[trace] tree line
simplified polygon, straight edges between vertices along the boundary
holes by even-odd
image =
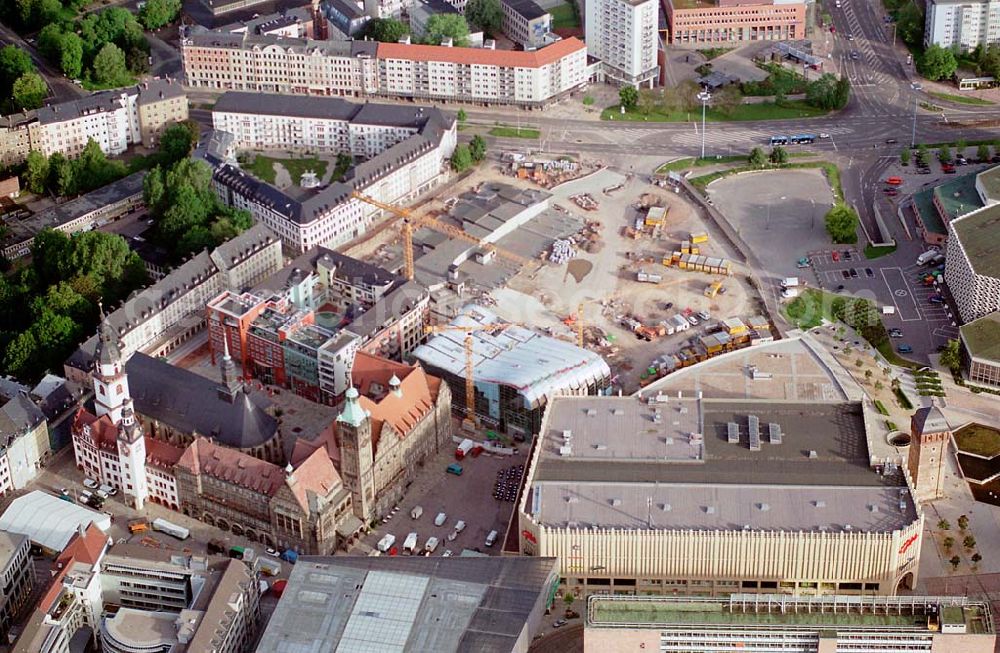
[[[5,113],[35,109],[42,105],[49,92],[46,82],[38,73],[29,55],[21,49],[14,46],[7,46],[0,49],[0,98],[3,98],[3,105],[0,109]]]
[[[455,46],[464,47],[469,45],[470,25],[490,36],[494,36],[500,33],[502,18],[502,10],[499,0],[469,0],[463,14],[436,14],[431,16],[426,23],[424,37],[416,42],[435,45],[440,44],[444,38],[451,38]],[[411,32],[409,25],[402,21],[392,18],[376,18],[367,23],[360,37],[382,42],[396,42]]]

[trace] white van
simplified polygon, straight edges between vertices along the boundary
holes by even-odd
[[[418,537],[416,532],[412,532],[407,535],[404,541],[403,548],[405,554],[412,555],[417,545],[417,539]]]
[[[411,519],[417,520],[423,513],[423,508],[419,505],[414,507],[411,511]]]
[[[396,540],[395,536],[392,534],[386,534],[377,544],[377,549],[383,553],[388,551],[392,547]]]
[[[437,537],[430,537],[427,541],[425,545],[425,551],[428,555],[433,554],[437,547],[438,547],[439,541]]]
[[[86,490],[78,494],[78,499],[79,503],[84,504],[88,503],[92,496],[90,492]]]
[[[485,542],[485,547],[492,547],[495,543],[499,533],[495,530],[491,530],[487,536]]]
[[[439,512],[435,518],[434,522],[435,526],[442,526],[446,522],[447,516],[445,512]]]

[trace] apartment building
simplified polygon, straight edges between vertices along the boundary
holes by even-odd
[[[958,312],[963,322],[970,322],[1000,309],[1000,204],[992,203],[983,208],[951,221],[947,226],[949,235],[947,243],[945,266],[945,280],[951,293],[955,300]]]
[[[0,123],[0,160],[6,165],[22,162],[30,151],[37,150],[48,156],[58,151],[70,158],[78,156],[90,140],[96,141],[106,155],[112,156],[123,153],[129,145],[139,143],[148,148],[154,148],[163,129],[168,125],[188,119],[188,108],[186,96],[179,82],[169,79],[154,79],[135,86],[95,93],[73,101],[45,106],[33,112],[24,112],[5,117]]]
[[[376,43],[368,41],[317,40],[245,33],[224,33],[192,27],[184,29],[179,41],[186,84],[191,87],[207,89],[332,96],[353,96],[374,94],[377,89]]]
[[[120,307],[109,314],[107,319],[117,333],[124,358],[128,359],[138,350],[155,357],[168,353],[204,328],[204,305],[225,289],[242,290],[259,283],[281,268],[282,262],[281,243],[265,225],[256,225],[211,251],[203,250],[169,273],[161,280],[132,296]],[[63,366],[66,378],[81,384],[89,384],[99,337],[95,334],[81,345]]]
[[[796,0],[753,0],[749,2],[741,0],[662,0],[667,15],[670,42],[675,45],[696,47],[733,44],[754,41],[769,40],[784,41],[804,38],[806,23],[806,3]]]
[[[221,96],[213,111],[214,128],[223,131],[234,130],[236,148],[269,149],[311,149],[326,152],[344,152],[365,159],[348,170],[343,181],[332,183],[311,196],[290,195],[250,175],[230,163],[217,166],[213,179],[216,190],[225,203],[248,210],[257,222],[267,225],[291,252],[305,252],[318,245],[335,247],[361,235],[381,216],[381,210],[350,196],[357,191],[389,204],[405,204],[440,184],[448,175],[447,161],[456,146],[457,131],[455,118],[436,109],[371,103],[355,104],[337,99],[231,92]]]
[[[0,408],[0,497],[9,492],[25,488],[40,473],[43,463],[51,456],[48,426],[44,413],[28,396],[19,393],[4,402]]]
[[[1000,0],[930,0],[926,6],[924,43],[925,47],[934,44],[947,48],[956,47],[963,51],[973,50],[979,45],[986,46],[1000,42]]]
[[[35,584],[34,562],[30,554],[31,544],[29,538],[22,534],[0,531],[0,581],[2,585],[0,592],[0,637],[5,642],[9,642],[10,628],[26,607]]]
[[[600,72],[604,78],[616,84],[638,87],[644,85],[652,87],[659,74],[657,55],[658,48],[659,6],[656,0],[597,0],[586,3],[585,25],[587,46],[590,56],[601,60]]]
[[[555,38],[551,32],[552,18],[550,14],[539,6],[534,0],[501,0],[502,14],[502,30],[506,36],[526,49],[534,49],[550,44]]]
[[[366,41],[323,41],[213,32],[191,28],[180,41],[187,85],[198,88],[317,96],[362,96],[379,95],[387,97],[541,107],[580,87],[589,79],[591,70],[587,62],[587,45],[575,38],[565,39],[531,52],[402,43],[377,43]],[[652,63],[655,68],[655,43],[651,41]],[[538,18],[524,28],[534,32]]]

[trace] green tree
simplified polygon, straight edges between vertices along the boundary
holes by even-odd
[[[837,203],[826,213],[825,220],[826,228],[834,243],[845,244],[857,242],[857,231],[859,220],[857,214],[854,209],[842,203]]]
[[[477,134],[472,139],[469,146],[470,152],[473,162],[478,163],[484,160],[487,152],[487,145],[485,139],[481,136]]]
[[[5,92],[9,93],[16,80],[26,73],[35,71],[35,67],[28,54],[23,50],[14,46],[9,45],[0,49],[0,84]]]
[[[911,152],[908,148],[904,148],[900,153],[900,161],[903,166],[908,166],[911,160]]]
[[[40,54],[53,63],[58,63],[61,55],[65,33],[61,24],[57,23],[53,23],[43,27],[39,33],[37,39],[37,47]]]
[[[59,66],[64,75],[72,79],[78,78],[82,75],[83,67],[83,46],[82,41],[79,36],[71,32],[64,35],[62,41],[62,45],[59,60]]]
[[[629,86],[624,86],[619,90],[620,105],[627,111],[634,111],[637,107],[639,96],[639,92],[635,87]]]
[[[473,164],[472,154],[468,145],[460,144],[455,149],[451,158],[451,166],[454,171],[461,173],[470,168]]]
[[[488,34],[493,35],[499,33],[503,17],[503,13],[499,0],[469,0],[466,5],[464,13],[466,20]]]
[[[467,120],[467,114],[464,109],[460,109],[457,113],[457,119],[460,124],[464,124]]]
[[[451,38],[454,46],[459,47],[466,47],[469,43],[469,28],[465,18],[460,14],[435,14],[429,17],[425,25],[424,43],[438,45],[446,38]]]
[[[147,174],[143,181],[143,197],[145,205],[155,212],[158,212],[162,204],[166,192],[165,188],[163,171],[158,165],[151,170]]]
[[[915,44],[920,44],[924,31],[924,13],[913,1],[908,1],[897,11],[896,18],[896,28],[898,37],[906,43]]]
[[[5,372],[19,379],[26,379],[31,377],[38,353],[38,345],[33,333],[28,330],[20,333],[7,344],[3,358],[3,368]]]
[[[45,192],[45,186],[49,177],[49,159],[37,150],[32,150],[27,157],[24,178],[25,184],[29,191],[36,194],[41,194]]]
[[[806,102],[811,105],[822,109],[829,110],[841,107],[840,102],[839,81],[837,77],[829,73],[824,73],[821,77],[814,81],[809,83],[806,88]]]
[[[398,42],[401,38],[409,33],[409,26],[401,21],[391,18],[376,18],[369,21],[364,28],[363,35],[368,38],[375,41],[391,43]]]
[[[968,516],[964,514],[959,516],[957,520],[958,525],[960,530],[964,532],[968,528],[969,524]]]
[[[199,128],[196,122],[190,121],[172,124],[163,130],[158,148],[163,155],[164,162],[169,165],[190,155],[199,137]]]
[[[860,369],[862,366],[863,368],[863,360],[859,358],[855,361],[856,367]]]
[[[966,535],[963,539],[963,546],[967,549],[974,549],[976,546],[976,541],[974,536],[970,534],[971,535]]]
[[[772,164],[779,165],[783,165],[787,163],[789,159],[787,149],[777,146],[770,151],[769,159]]]
[[[982,558],[981,554],[978,551],[971,556],[971,560],[974,565],[978,565],[979,562],[981,562]]]
[[[595,99],[592,95],[587,95],[583,98],[582,102],[584,106],[591,106],[595,103]]]
[[[994,43],[981,52],[978,58],[979,70],[981,74],[1000,78],[1000,45]]]
[[[937,44],[932,44],[918,60],[918,70],[923,76],[932,81],[950,78],[955,72],[957,68],[957,61],[953,52],[949,49],[944,48]]]
[[[984,162],[990,160],[990,149],[988,145],[984,143],[982,143],[977,146],[977,158],[980,162]]]
[[[62,232],[49,228],[45,228],[38,233],[32,243],[31,251],[32,255],[32,266],[39,283],[46,286],[57,283],[62,277],[62,271],[64,267],[64,261],[70,247],[70,238]]]
[[[955,542],[954,538],[950,536],[946,536],[943,540],[942,543],[946,551],[948,551],[954,546]]]
[[[27,72],[15,81],[12,90],[12,98],[16,109],[35,109],[42,106],[45,99],[49,93],[48,88],[43,78],[35,72]]]
[[[726,85],[712,96],[712,106],[719,112],[727,116],[731,116],[739,107],[742,103],[742,95],[739,90],[738,85]]]
[[[948,145],[942,145],[938,150],[938,158],[941,163],[948,163],[952,162],[953,158],[951,150]]]
[[[65,281],[60,281],[56,284],[49,286],[45,294],[35,297],[31,304],[31,313],[37,320],[47,309],[61,315],[65,315],[77,321],[82,323],[90,320],[95,307],[88,298],[82,295],[69,283]]]
[[[56,193],[61,196],[71,196],[77,194],[77,186],[76,169],[72,162],[64,157],[56,159],[55,154],[50,160],[50,174],[53,178],[53,187]]]
[[[118,46],[112,43],[106,43],[95,56],[92,67],[95,82],[104,85],[122,85],[129,82],[129,76],[125,61],[125,54]]]
[[[956,371],[960,369],[961,365],[960,342],[956,339],[950,339],[943,350],[940,355],[940,360],[941,364],[950,369]]]
[[[929,154],[927,146],[922,143],[917,145],[917,150],[916,159],[919,165],[924,165],[928,164],[929,160]]]
[[[151,30],[157,29],[172,22],[178,17],[181,7],[181,0],[148,0],[138,12],[138,19],[146,29]]]
[[[874,374],[872,370],[868,369],[869,370],[866,370],[864,375],[866,379],[866,380],[870,381],[872,378]]]
[[[939,530],[950,530],[951,526],[947,519],[942,518],[937,522],[937,526]]]
[[[767,156],[760,147],[754,147],[751,151],[748,157],[748,162],[750,166],[762,168],[767,164],[768,160]]]
[[[563,598],[567,608],[571,608],[571,607],[575,600],[575,596],[572,592],[568,591],[564,594]]]

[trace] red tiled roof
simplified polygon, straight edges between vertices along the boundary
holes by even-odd
[[[351,370],[351,379],[354,386],[361,395],[370,395],[372,383],[377,384],[388,391],[390,378],[395,375],[400,380],[404,379],[413,371],[415,367],[366,353],[362,351],[357,351]]]
[[[60,569],[59,573],[53,578],[52,582],[38,606],[42,611],[48,611],[54,602],[62,594],[62,580],[74,562],[80,562],[91,565],[96,565],[109,544],[109,536],[94,524],[90,523],[82,536],[78,533],[74,534],[65,548],[57,558],[57,565]]]
[[[336,437],[336,423],[331,423],[328,427],[321,432],[314,440],[307,440],[303,438],[298,438],[295,443],[290,459],[292,465],[297,466],[312,454],[317,449],[325,447],[327,454],[335,466],[339,468],[340,460],[340,455],[339,446]]]
[[[239,451],[218,445],[203,437],[199,437],[186,448],[177,462],[177,466],[187,470],[193,474],[205,474],[224,481],[244,487],[265,495],[274,496],[284,482],[284,472],[280,467]]]
[[[436,61],[470,65],[495,65],[525,68],[536,68],[553,63],[574,52],[585,49],[585,44],[574,36],[534,51],[520,51],[494,50],[482,48],[454,47],[393,43],[378,43],[377,58],[428,62]]]
[[[292,491],[304,512],[309,513],[308,493],[311,492],[324,498],[334,487],[342,485],[341,479],[332,461],[326,451],[318,448],[299,465],[295,468],[292,474],[294,481],[290,486]]]
[[[383,425],[389,423],[403,437],[409,434],[425,415],[433,410],[438,396],[441,380],[429,375],[419,366],[410,366],[363,353],[357,352],[352,370],[352,381],[356,387],[368,389],[374,382],[388,389],[389,379],[394,375],[401,379],[401,397],[390,392],[376,400],[371,398],[361,391],[360,404],[372,416],[373,450],[377,448]]]
[[[151,438],[146,438],[145,441],[147,463],[161,468],[169,470],[178,463],[184,452],[183,448],[172,445],[168,443]]]
[[[74,433],[81,433],[84,426],[90,425],[91,431],[91,438],[95,446],[100,449],[111,450],[117,450],[117,427],[113,424],[107,414],[98,417],[81,407],[75,416],[73,426]],[[183,449],[147,436],[146,441],[147,462],[160,468],[169,469],[177,463],[183,453]]]

